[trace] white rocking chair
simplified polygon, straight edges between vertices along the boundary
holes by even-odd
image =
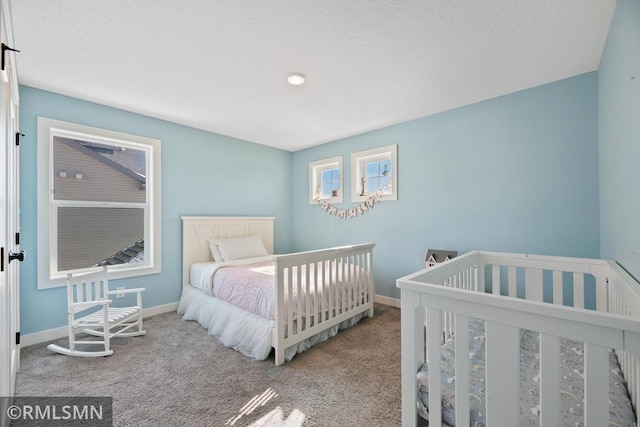
[[[110,346],[110,340],[116,336],[127,337],[143,335],[146,333],[142,328],[142,308],[141,293],[146,289],[140,288],[112,291],[108,290],[107,266],[104,266],[99,271],[75,275],[67,274],[69,349],[53,344],[48,345],[48,349],[65,355],[87,357],[96,357],[112,355],[113,351]],[[137,302],[135,306],[123,307],[111,307],[110,295],[122,294],[137,293]],[[101,340],[86,340],[80,341],[76,339],[77,331],[104,338]],[[89,345],[97,345],[101,347],[98,351],[81,351],[76,349],[76,344]]]

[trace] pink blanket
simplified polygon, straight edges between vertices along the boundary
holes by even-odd
[[[222,264],[214,265],[206,285],[206,292],[237,307],[269,319],[275,319],[275,264],[271,259],[244,264]],[[292,267],[292,297],[295,302],[292,308],[293,319],[299,312],[304,313],[308,307],[311,313],[336,309],[340,309],[344,297],[351,305],[356,300],[361,299],[362,295],[358,295],[361,290],[353,286],[350,291],[343,287],[342,275],[354,281],[356,276],[365,274],[360,268],[350,264],[338,264],[334,261],[326,261],[321,269],[317,264],[310,264],[309,274],[310,284],[306,284],[306,264],[301,267],[299,284],[297,271],[299,267]],[[285,302],[286,308],[289,297],[288,274],[285,274],[284,286]],[[285,308],[285,322],[288,317],[288,310]],[[298,299],[298,288],[301,292]],[[366,279],[362,275],[361,282]]]
[[[211,291],[212,295],[242,309],[252,312],[266,318],[274,319],[275,291],[275,266],[273,261],[265,261],[246,265],[223,265],[217,268],[213,274]]]

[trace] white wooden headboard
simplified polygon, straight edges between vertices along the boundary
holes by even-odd
[[[208,239],[221,239],[254,236],[261,236],[268,253],[273,254],[274,228],[275,217],[227,217],[183,216],[183,244],[182,248],[183,264],[182,270],[183,276],[183,287],[189,283],[191,264],[199,262],[205,262],[210,260],[210,255],[208,243]]]

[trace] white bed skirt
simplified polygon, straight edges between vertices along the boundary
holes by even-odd
[[[177,312],[185,320],[195,320],[208,330],[209,335],[215,336],[226,346],[234,349],[255,360],[264,360],[269,356],[272,346],[273,331],[276,322],[238,308],[222,300],[205,294],[200,290],[186,284],[183,289]],[[295,355],[303,352],[311,347],[336,335],[339,331],[352,327],[360,321],[365,313],[361,313],[284,350],[285,352],[285,360],[290,361]]]

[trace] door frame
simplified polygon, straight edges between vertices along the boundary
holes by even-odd
[[[0,70],[0,152],[0,164],[3,171],[0,180],[0,245],[3,249],[0,272],[0,319],[1,323],[0,328],[0,396],[14,396],[15,378],[20,366],[20,346],[19,342],[20,320],[19,283],[20,263],[15,260],[11,262],[9,252],[19,253],[19,216],[19,147],[16,140],[19,129],[19,100],[18,83],[15,62],[15,54],[8,49],[4,54],[4,70]],[[11,27],[11,17],[7,0],[2,0],[0,10],[0,40],[8,46],[13,48],[13,33]],[[0,424],[4,426],[4,411]]]

